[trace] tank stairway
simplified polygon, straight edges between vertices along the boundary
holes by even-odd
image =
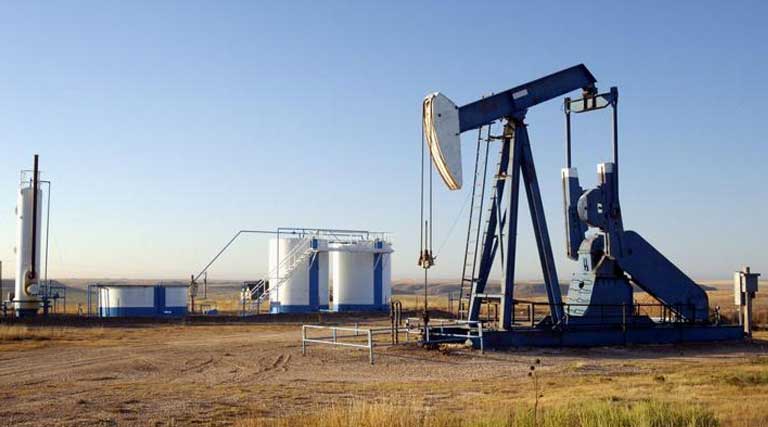
[[[477,268],[478,250],[481,239],[481,227],[486,183],[489,148],[492,138],[491,134],[492,124],[478,129],[477,143],[472,192],[471,198],[464,261],[462,270],[459,296],[457,318],[463,320],[467,319],[472,287],[477,278]],[[485,136],[482,134],[485,129]],[[484,232],[482,238],[485,239]]]
[[[250,289],[244,289],[242,298],[250,301],[252,305],[259,306],[263,301],[268,299],[273,291],[279,291],[280,287],[292,277],[297,268],[310,258],[316,251],[312,246],[312,242],[315,238],[313,236],[301,238],[301,242],[291,249],[289,253],[280,261],[273,271],[271,271],[268,277],[276,277],[275,283],[271,283],[266,279],[256,286]],[[281,277],[278,273],[285,267],[285,274]]]

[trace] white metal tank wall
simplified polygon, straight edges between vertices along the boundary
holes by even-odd
[[[328,310],[330,297],[329,286],[329,277],[330,273],[329,268],[329,252],[325,251],[317,252],[318,262],[318,275],[317,273],[318,281],[318,309],[323,310]]]
[[[309,312],[327,308],[328,300],[328,268],[327,241],[314,239],[311,243],[318,252],[316,257],[306,255],[309,249],[308,239],[294,238],[274,238],[269,240],[269,251],[270,311],[278,313],[287,312]],[[302,260],[296,265],[296,260],[303,256]]]
[[[382,282],[381,286],[382,292],[382,296],[381,305],[388,306],[391,296],[391,244],[389,243],[381,242],[381,248],[388,252],[381,253],[381,278]]]
[[[32,235],[33,187],[24,187],[19,190],[16,209],[17,219],[16,273],[14,299],[14,309],[20,314],[34,314],[39,309],[39,302],[37,298],[37,288],[36,281],[29,286],[25,285],[27,272],[31,270],[31,257]],[[39,279],[40,271],[40,259],[42,226],[42,206],[43,194],[42,190],[38,188],[37,228],[35,258],[36,262],[35,269]]]
[[[182,315],[186,314],[187,298],[189,291],[188,286],[164,286],[165,294],[165,304],[161,311],[167,315]]]
[[[102,317],[113,317],[143,315],[148,315],[154,312],[154,286],[108,286],[99,288],[99,312]]]
[[[334,297],[333,306],[334,311],[354,311],[364,308],[373,304],[373,254],[369,252],[335,251],[331,252],[333,281],[333,293]]]
[[[387,310],[391,294],[391,244],[376,240],[346,245],[336,245],[331,250],[331,259],[333,282],[333,295],[334,299],[332,307],[333,311],[360,311]]]
[[[105,286],[98,288],[99,315],[103,317],[129,317],[152,316],[182,316],[186,314],[186,307],[188,286]]]

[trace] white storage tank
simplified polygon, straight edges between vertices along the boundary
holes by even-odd
[[[329,290],[328,283],[329,273],[328,244],[326,240],[311,238],[274,238],[269,240],[269,263],[270,311],[274,313],[311,312],[328,309],[329,299]]]
[[[382,311],[387,310],[391,294],[391,244],[378,240],[363,242],[335,246],[331,252],[331,258],[333,281],[333,299],[332,310],[337,311]]]
[[[23,183],[18,193],[16,213],[17,217],[16,273],[13,305],[18,316],[36,315],[39,307],[37,279],[31,282],[27,280],[27,275],[31,268],[33,200],[33,193],[32,182]],[[43,196],[42,190],[38,188],[37,195],[37,203],[35,265],[35,269],[39,279],[40,271],[40,261],[42,226]]]
[[[180,317],[187,315],[187,301],[188,285],[106,285],[97,287],[99,315],[103,317]]]

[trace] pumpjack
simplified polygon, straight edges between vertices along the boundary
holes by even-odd
[[[707,293],[635,231],[624,230],[619,194],[618,90],[615,86],[603,94],[598,91],[595,78],[585,65],[580,64],[459,107],[443,94],[433,93],[424,99],[424,136],[436,169],[449,189],[456,190],[462,187],[460,135],[466,131],[488,129],[488,142],[501,141],[500,156],[491,191],[489,212],[470,219],[465,266],[458,314],[463,322],[459,329],[470,329],[481,322],[481,308],[492,303],[498,307],[494,328],[471,340],[483,340],[486,347],[530,346],[587,346],[638,343],[667,343],[691,341],[739,340],[744,336],[740,328],[711,323]],[[570,282],[565,303],[562,297],[529,138],[526,114],[531,107],[581,89],[580,97],[563,99],[566,125],[565,166],[561,172],[563,192],[567,257],[579,264]],[[607,109],[612,111],[612,161],[597,164],[598,183],[595,188],[585,189],[581,187],[577,171],[572,165],[572,115]],[[527,199],[547,296],[546,315],[536,317],[538,303],[516,299],[514,289],[518,210],[521,178]],[[499,293],[487,293],[490,272],[498,256],[503,274]],[[482,200],[486,177],[476,156],[473,194],[479,187]],[[657,302],[641,305],[635,301],[635,286]],[[502,135],[491,137],[490,126],[500,121],[503,127]],[[480,250],[475,256],[470,240],[474,234]],[[466,332],[453,331],[453,337],[473,337]],[[449,340],[451,335],[441,327],[440,335]],[[481,218],[485,219],[485,229],[480,238]],[[527,310],[525,317],[519,314],[521,306]]]

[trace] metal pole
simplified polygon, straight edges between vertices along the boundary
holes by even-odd
[[[570,106],[571,100],[568,96],[564,101],[564,106],[566,121],[566,168],[570,169],[572,164],[571,149],[571,119]]]
[[[511,319],[512,301],[514,297],[514,285],[519,202],[519,193],[522,163],[524,154],[522,149],[524,142],[520,137],[522,136],[520,129],[523,125],[521,120],[510,120],[505,131],[505,144],[511,144],[510,166],[505,178],[510,178],[509,189],[509,197],[507,211],[507,219],[506,254],[504,254],[502,243],[505,239],[501,237],[502,229],[499,223],[499,242],[502,258],[502,269],[503,280],[501,286],[501,315],[499,326],[500,330],[509,330],[511,326]],[[502,203],[497,198],[496,203]]]
[[[493,264],[497,249],[497,227],[498,221],[497,216],[504,214],[498,210],[498,206],[495,202],[491,204],[491,209],[486,224],[486,228],[477,279],[472,285],[471,297],[468,311],[467,320],[478,320],[481,304],[475,294],[484,292]],[[506,174],[509,166],[511,144],[509,142],[510,137],[507,137],[508,129],[508,125],[505,125],[504,130],[505,135],[500,155],[496,178]],[[507,179],[496,179],[493,196],[497,199],[502,200]],[[502,226],[505,221],[503,218],[500,222]],[[504,230],[498,230],[499,234]],[[502,242],[499,238],[498,242]]]
[[[481,354],[484,354],[484,344],[483,331],[483,327],[481,322],[478,322],[478,329],[480,346]]]
[[[521,119],[515,122],[515,133],[516,143],[521,144],[520,151],[523,158],[521,162],[521,172],[524,184],[536,240],[538,253],[546,288],[550,311],[555,326],[560,323],[563,317],[562,308],[562,297],[547,226],[542,200],[526,126]],[[511,230],[512,222],[511,218],[507,229]],[[508,248],[508,253],[512,254],[512,249]]]
[[[38,195],[38,173],[39,175],[38,162],[39,158],[37,154],[34,155],[33,176],[33,196],[32,211],[31,256],[31,266],[27,277],[31,280],[35,280],[37,275],[36,262],[37,238],[38,229],[37,231]]]
[[[302,355],[306,355],[306,325],[302,325],[302,336],[301,351]]]
[[[206,266],[195,276],[194,281],[198,281],[203,274],[207,272],[207,270],[226,250],[240,235],[246,233],[269,234],[274,234],[276,233],[271,231],[253,230],[241,230],[236,233]],[[279,233],[278,235],[278,245],[279,243]],[[278,260],[278,266],[279,264],[279,258]]]
[[[368,338],[369,358],[370,364],[373,365],[374,363],[373,346],[372,333],[372,332],[369,328],[368,333]]]
[[[396,343],[396,330],[395,321],[394,304],[390,302],[390,310],[391,332],[391,341],[393,345]]]
[[[745,296],[744,319],[744,330],[747,337],[752,338],[752,298],[749,292],[745,292]]]
[[[613,155],[613,159],[616,179],[617,193],[618,195],[619,152],[618,154],[618,114],[617,110],[618,106],[618,91],[617,87],[611,87],[610,91],[612,98],[612,135]]]
[[[530,303],[529,306],[529,312],[530,322],[530,326],[533,327],[535,326],[535,310],[534,303]]]
[[[48,272],[49,242],[50,220],[50,205],[51,189],[51,185],[50,181],[47,181],[48,190],[46,208],[46,232],[45,253],[44,276],[44,280],[50,289],[50,284],[48,281]]]

